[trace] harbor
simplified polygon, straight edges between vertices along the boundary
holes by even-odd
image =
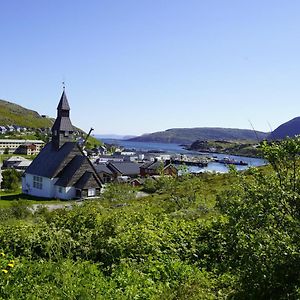
[[[154,143],[136,142],[121,140],[104,139],[103,142],[109,144],[113,144],[120,148],[122,148],[125,154],[130,152],[132,160],[134,156],[137,158],[166,160],[170,160],[174,165],[184,165],[188,167],[188,171],[192,173],[212,172],[225,173],[229,170],[228,165],[234,165],[237,170],[244,170],[250,167],[256,167],[264,165],[267,163],[264,159],[258,158],[231,155],[219,153],[213,153],[213,154],[187,150],[180,145],[176,144],[160,143]],[[123,158],[129,160],[129,157]]]

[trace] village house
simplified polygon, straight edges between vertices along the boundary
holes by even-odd
[[[64,90],[57,108],[57,117],[52,128],[52,141],[48,142],[24,173],[22,179],[22,189],[23,193],[38,197],[68,199],[92,197],[98,196],[102,187],[101,182],[91,162],[84,154],[78,143],[74,141],[74,129],[69,117],[70,109],[68,101]]]
[[[151,162],[146,162],[140,166],[140,175],[143,177],[157,175],[161,175],[161,174],[165,175],[176,176],[178,175],[178,169],[172,164],[168,161],[165,162],[156,160],[154,162],[150,161]]]
[[[122,177],[124,177],[121,179],[126,179],[134,178],[139,176],[140,171],[139,166],[140,168],[140,164],[133,162],[109,162],[107,165],[107,166],[111,171],[113,174],[116,181]],[[124,180],[122,180],[123,183]]]
[[[99,163],[101,164],[96,164],[94,165],[97,173],[103,183],[109,183],[113,181],[114,179],[114,175],[112,171],[108,168],[106,163]]]
[[[41,149],[44,145],[45,143],[41,140],[31,140],[13,139],[0,139],[0,154],[3,154],[4,152],[13,153],[26,154],[22,148],[28,145],[34,145],[35,147],[34,154],[35,154],[39,153]]]
[[[27,159],[23,157],[17,156],[13,156],[9,158],[8,159],[3,161],[2,169],[6,169],[11,168],[21,171],[27,170],[25,169],[30,165],[32,161]]]

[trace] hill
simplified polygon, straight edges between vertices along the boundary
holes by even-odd
[[[30,128],[46,128],[51,127],[53,123],[53,119],[49,118],[45,118],[40,115],[35,111],[28,109],[14,103],[9,102],[4,100],[0,100],[0,125],[17,125]]]
[[[203,140],[207,141],[216,140],[223,140],[232,141],[241,140],[256,141],[256,135],[257,134],[259,140],[265,139],[268,135],[268,133],[262,132],[257,131],[256,133],[253,130],[243,129],[221,128],[213,127],[203,127],[199,128],[179,128],[169,129],[165,131],[157,132],[143,135],[128,140],[132,141],[151,142],[175,143],[186,144],[190,144],[197,140]]]
[[[268,137],[269,140],[278,140],[283,139],[287,137],[293,137],[296,135],[300,135],[300,117],[296,117],[289,121],[285,123],[284,123],[275,129]]]

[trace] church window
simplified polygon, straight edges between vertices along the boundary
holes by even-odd
[[[88,197],[91,197],[96,195],[96,189],[94,188],[89,188],[88,191]]]
[[[38,189],[42,189],[43,187],[43,178],[39,176],[33,176],[33,187]]]

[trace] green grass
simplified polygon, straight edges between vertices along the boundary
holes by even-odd
[[[35,204],[58,204],[71,203],[66,201],[55,199],[51,199],[41,198],[23,194],[22,195],[21,190],[17,190],[19,191],[12,192],[0,191],[0,208],[4,208],[12,206],[14,201],[25,201],[28,206]]]

